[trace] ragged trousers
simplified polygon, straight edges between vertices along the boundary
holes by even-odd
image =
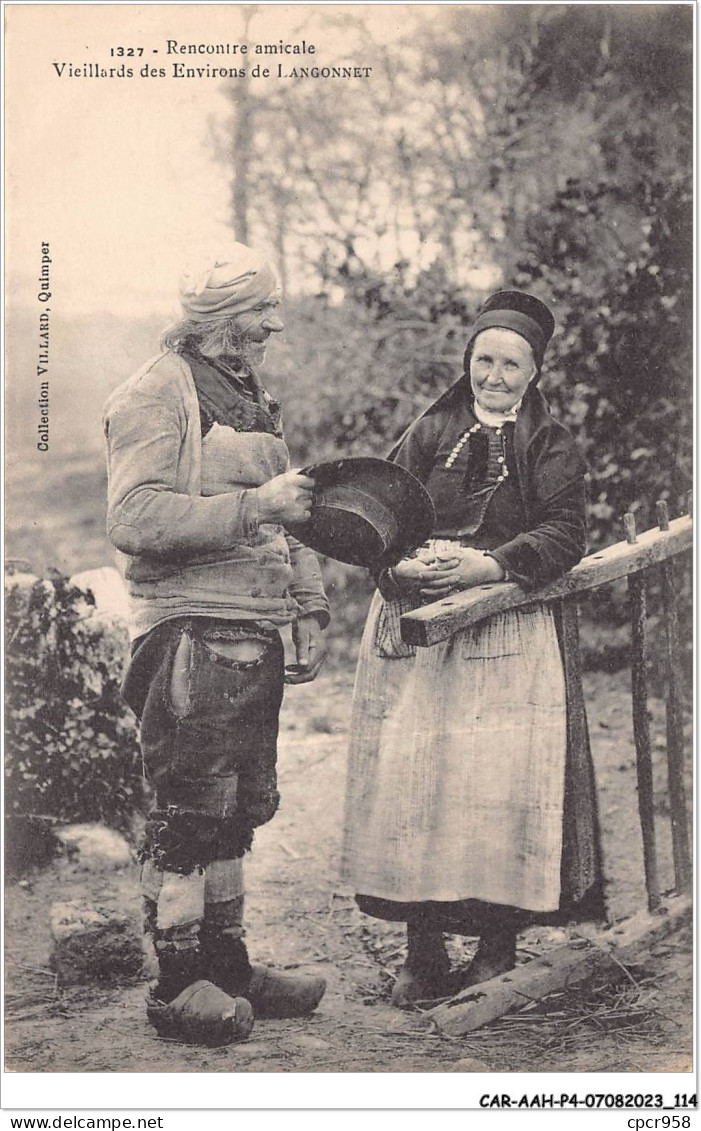
[[[251,845],[255,828],[272,819],[279,802],[276,773],[278,721],[284,686],[284,649],[277,629],[254,622],[237,622],[201,617],[186,617],[164,622],[135,643],[122,694],[141,722],[140,739],[145,777],[153,792],[142,852],[144,896],[159,903],[159,927],[180,927],[200,919],[202,901],[224,904],[242,895],[241,858]]]

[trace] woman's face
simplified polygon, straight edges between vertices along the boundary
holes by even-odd
[[[507,412],[521,399],[537,370],[531,345],[520,334],[504,328],[489,328],[479,333],[475,340],[470,361],[471,386],[477,402],[483,409],[493,412]]]

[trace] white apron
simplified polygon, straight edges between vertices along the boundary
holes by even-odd
[[[397,626],[401,602],[385,602],[377,592],[373,600],[360,649],[354,696],[341,876],[356,892],[396,901],[452,901],[470,898],[537,911],[554,911],[559,905],[566,743],[565,690],[563,672],[552,612],[543,604],[498,615],[433,647],[411,649],[401,643]]]

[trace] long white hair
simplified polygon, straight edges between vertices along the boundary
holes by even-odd
[[[236,323],[236,319],[229,316],[200,322],[185,318],[178,321],[165,330],[160,341],[161,348],[180,354],[191,352],[213,360],[222,357],[232,358],[242,356],[242,348],[244,344],[244,336]]]

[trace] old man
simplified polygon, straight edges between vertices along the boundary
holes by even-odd
[[[154,797],[141,858],[146,929],[154,944],[160,974],[147,1002],[148,1017],[161,1034],[210,1045],[245,1038],[256,1016],[299,1016],[313,1011],[326,986],[321,977],[284,974],[250,963],[244,941],[242,856],[251,846],[254,829],[272,819],[277,807],[276,744],[285,673],[280,627],[291,624],[298,660],[287,682],[314,680],[324,659],[322,632],[328,621],[328,605],[316,556],[285,532],[285,526],[309,517],[313,480],[290,469],[278,404],[263,388],[258,374],[270,335],[283,331],[276,278],[264,258],[239,243],[229,253],[180,281],[183,318],[164,335],[161,352],[111,395],[105,410],[108,467],[108,533],[125,565],[132,610],[133,648],[123,694],[140,719],[144,771]]]

